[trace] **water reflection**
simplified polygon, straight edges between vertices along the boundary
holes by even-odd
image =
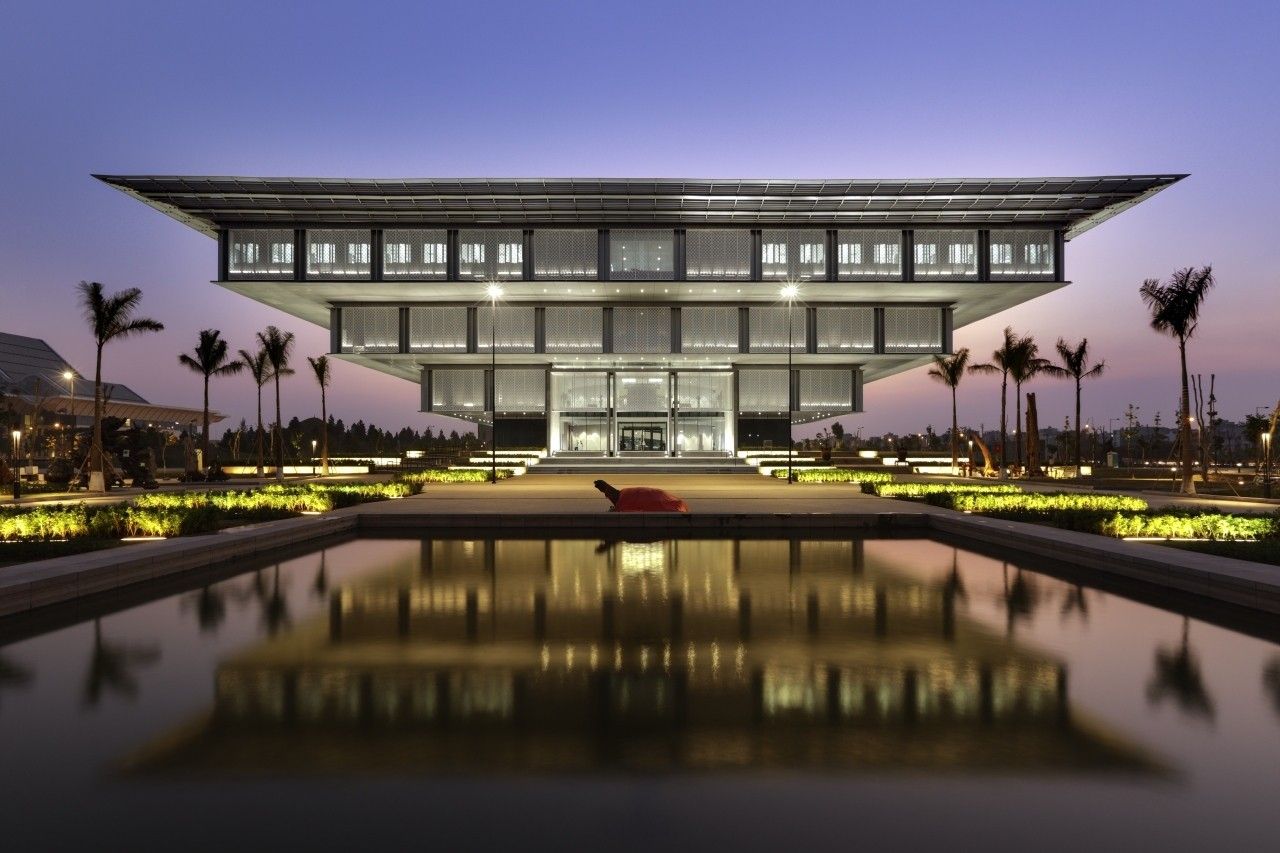
[[[0,656],[0,698],[6,690],[23,689],[30,685],[34,680],[35,676],[32,670],[4,656]]]
[[[1148,702],[1154,706],[1161,704],[1166,698],[1171,698],[1182,713],[1189,717],[1204,719],[1212,724],[1215,714],[1213,701],[1205,685],[1198,658],[1190,647],[1189,638],[1190,620],[1184,616],[1182,620],[1181,641],[1175,648],[1160,647],[1155,651],[1154,670],[1146,692]]]
[[[1015,621],[1030,621],[1043,596],[1033,579],[1005,566],[1001,598],[1007,616],[1004,634],[967,615],[969,596],[953,549],[949,572],[930,576],[866,558],[864,541],[790,540],[601,542],[586,540],[423,540],[416,559],[328,584],[323,557],[310,591],[329,595],[325,615],[293,621],[278,564],[266,579],[256,572],[249,593],[261,602],[265,640],[225,658],[216,667],[213,704],[204,723],[164,737],[130,761],[135,769],[281,772],[582,770],[586,769],[947,768],[1164,772],[1151,756],[1071,706],[1067,663],[1012,637]]]
[[[107,693],[113,692],[131,701],[138,696],[139,684],[135,670],[155,664],[160,658],[160,648],[154,644],[139,645],[109,640],[103,637],[101,619],[94,619],[93,624],[93,639],[83,694],[84,705],[91,708],[98,706]]]
[[[1276,713],[1280,715],[1280,655],[1270,661],[1264,669],[1262,680],[1264,689]]]

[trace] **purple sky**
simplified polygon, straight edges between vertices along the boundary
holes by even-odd
[[[200,384],[175,359],[204,327],[219,327],[235,346],[250,346],[254,332],[271,322],[298,332],[301,356],[325,351],[328,333],[208,284],[215,273],[215,242],[90,179],[90,172],[377,177],[480,176],[866,177],[1049,176],[1189,171],[1191,178],[1068,244],[1069,288],[958,331],[955,344],[988,354],[1006,323],[1036,336],[1048,350],[1057,336],[1086,337],[1112,370],[1086,390],[1084,417],[1105,424],[1131,402],[1170,421],[1178,394],[1175,346],[1148,329],[1136,290],[1143,278],[1212,262],[1219,280],[1191,350],[1192,371],[1217,372],[1221,413],[1236,420],[1279,395],[1280,248],[1274,204],[1280,185],[1280,14],[1275,3],[1080,3],[721,3],[403,3],[28,3],[7,7],[0,43],[0,329],[43,337],[86,373],[92,369],[92,350],[73,298],[80,279],[143,288],[145,312],[167,324],[165,333],[111,346],[107,373],[153,400],[199,406]],[[867,413],[842,420],[869,433],[947,426],[947,397],[920,370],[867,387]],[[340,362],[329,411],[391,427],[439,423],[417,412],[417,387]],[[961,389],[960,419],[993,427],[998,420],[998,379],[970,378]],[[235,378],[215,382],[213,405],[236,418],[253,415],[252,382]],[[1069,383],[1038,382],[1042,425],[1059,425],[1071,406]],[[319,411],[315,384],[300,374],[284,386],[285,418]]]

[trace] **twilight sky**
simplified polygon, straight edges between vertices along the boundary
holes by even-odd
[[[1086,337],[1111,371],[1086,390],[1084,417],[1104,425],[1134,401],[1146,422],[1159,410],[1168,424],[1177,402],[1176,346],[1149,330],[1135,290],[1144,278],[1211,262],[1219,278],[1191,349],[1192,371],[1217,373],[1221,414],[1235,421],[1280,396],[1280,243],[1274,206],[1280,183],[1280,7],[1273,2],[1061,3],[525,3],[15,3],[7,6],[0,47],[0,329],[44,338],[85,373],[92,371],[92,348],[75,305],[74,284],[83,278],[144,289],[144,312],[166,323],[166,332],[110,346],[106,373],[154,401],[199,406],[200,380],[176,362],[204,327],[219,327],[235,346],[250,347],[253,333],[271,322],[299,333],[299,356],[324,352],[328,333],[209,284],[215,273],[215,242],[89,178],[90,172],[361,177],[977,177],[1189,172],[1192,177],[1067,245],[1069,288],[957,331],[956,344],[989,355],[1006,323],[1034,334],[1049,351],[1058,336]],[[336,416],[390,427],[458,424],[417,413],[417,386],[339,362],[329,408]],[[947,396],[920,370],[867,386],[865,414],[841,419],[868,434],[948,426]],[[998,378],[973,377],[961,388],[961,422],[998,423]],[[253,417],[253,383],[240,377],[215,381],[212,405],[233,417]],[[1070,383],[1038,381],[1042,425],[1060,426],[1071,405]],[[301,374],[284,385],[285,418],[318,413],[315,383]]]

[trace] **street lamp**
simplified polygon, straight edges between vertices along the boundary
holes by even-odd
[[[1271,498],[1271,442],[1272,436],[1270,431],[1261,434],[1264,452],[1263,483],[1263,498]]]
[[[794,396],[792,364],[793,358],[793,306],[799,292],[798,284],[788,282],[781,287],[780,294],[787,304],[788,337],[787,358],[787,368],[788,386],[787,390],[788,452],[787,480],[789,484],[795,482],[793,464],[794,443],[792,433],[792,405]]]
[[[493,404],[491,428],[491,470],[490,483],[497,484],[496,465],[496,340],[497,305],[504,292],[502,286],[495,282],[487,285],[486,293],[491,302],[490,324],[491,328],[491,392]]]
[[[311,457],[313,472],[313,476],[317,475],[316,474],[316,470],[315,457],[317,445],[317,440],[313,439],[311,442]]]
[[[974,443],[973,439],[969,439],[968,444],[967,469],[971,474],[973,463],[973,449]]]

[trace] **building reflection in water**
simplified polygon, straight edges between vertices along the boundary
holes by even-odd
[[[1021,768],[1157,771],[1149,757],[1072,711],[1065,665],[963,616],[962,586],[949,579],[933,585],[882,564],[867,566],[862,540],[647,541],[423,540],[417,565],[399,564],[330,590],[328,618],[298,625],[219,665],[214,707],[206,722],[147,751],[136,763],[140,767],[280,771],[461,771],[626,769],[879,768]]]

